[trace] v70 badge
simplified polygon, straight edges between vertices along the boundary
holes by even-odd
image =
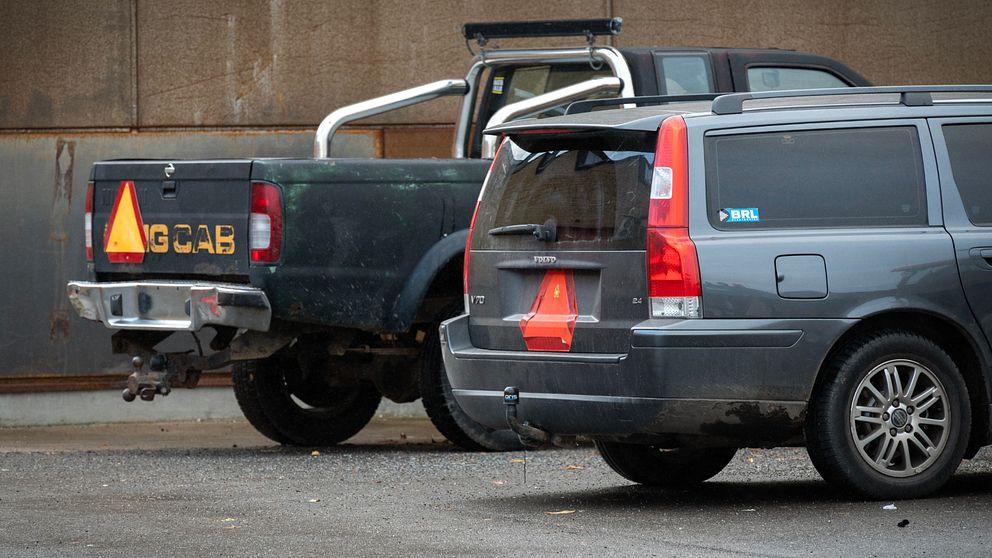
[[[535,264],[552,264],[556,263],[557,259],[555,256],[533,256],[533,260]]]

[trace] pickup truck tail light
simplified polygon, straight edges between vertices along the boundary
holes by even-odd
[[[652,318],[701,318],[701,283],[696,248],[688,233],[688,146],[685,122],[681,116],[673,116],[666,119],[660,127],[650,199],[647,237],[647,276]]]
[[[85,202],[84,225],[85,248],[86,262],[93,262],[94,258],[93,247],[93,206],[94,186],[93,182],[88,182],[86,187]]]
[[[251,205],[249,238],[251,254],[251,263],[256,264],[274,264],[279,262],[281,255],[281,251],[283,231],[283,217],[280,188],[273,184],[264,182],[253,182],[251,186]]]
[[[469,279],[472,237],[479,211],[480,203],[494,167],[499,159],[500,155],[507,140],[504,138],[497,149],[490,167],[482,186],[469,228],[467,237],[464,255],[463,278],[464,307],[466,313],[470,313]]]

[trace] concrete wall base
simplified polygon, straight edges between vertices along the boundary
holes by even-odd
[[[129,404],[121,400],[120,391],[97,391],[15,394],[0,395],[0,427],[48,426],[55,425],[105,423],[146,422],[196,420],[226,420],[243,418],[231,388],[201,388],[192,390],[176,390],[167,397],[158,397],[152,402],[135,401]],[[420,402],[397,404],[384,399],[377,412],[378,416],[393,417],[427,417]]]

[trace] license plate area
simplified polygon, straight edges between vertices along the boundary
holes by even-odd
[[[499,299],[499,311],[503,321],[518,323],[531,311],[543,281],[549,269],[498,269]],[[565,270],[571,273],[574,284],[577,316],[576,321],[580,323],[597,323],[600,318],[602,305],[601,296],[601,274],[599,269],[580,269],[578,270]]]

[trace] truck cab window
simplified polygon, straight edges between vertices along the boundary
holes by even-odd
[[[850,87],[848,84],[832,73],[824,70],[805,68],[760,66],[747,68],[747,77],[749,90],[754,92],[782,90]]]
[[[674,95],[713,93],[713,81],[709,59],[706,55],[677,54],[660,56],[656,55],[655,60],[656,71],[663,80],[665,94]]]

